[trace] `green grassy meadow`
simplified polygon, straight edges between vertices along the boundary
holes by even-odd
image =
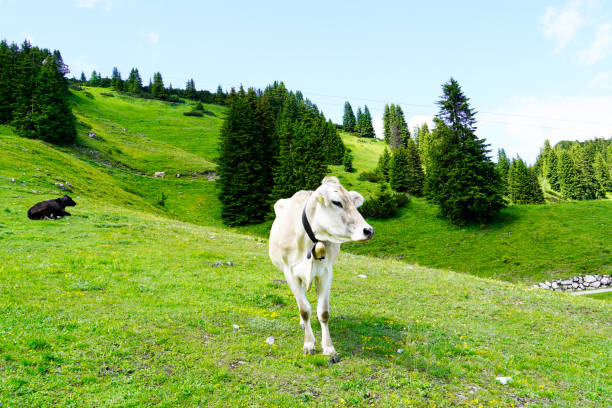
[[[377,232],[370,244],[346,245],[336,266],[330,306],[330,331],[341,361],[331,366],[323,355],[302,356],[303,333],[292,294],[268,259],[266,238],[270,223],[235,229],[222,227],[215,183],[204,174],[215,169],[217,135],[224,112],[223,107],[205,105],[215,116],[186,117],[181,114],[191,106],[121,96],[103,97],[97,88],[87,88],[93,99],[74,91],[74,110],[78,120],[78,146],[58,149],[45,143],[15,136],[9,128],[0,126],[0,284],[0,407],[278,406],[431,407],[608,407],[612,398],[610,296],[578,296],[532,289],[525,283],[586,273],[610,273],[610,200],[507,207],[497,224],[457,229],[436,218],[433,206],[414,198],[395,220],[371,221]],[[355,157],[356,173],[344,173],[339,165],[332,170],[347,187],[368,194],[376,185],[358,180],[358,172],[373,169],[384,144],[342,134]],[[57,221],[29,221],[24,214],[33,203],[64,194],[54,183],[70,181],[77,206],[68,210],[74,215]],[[507,386],[495,381],[498,376],[513,377]],[[150,177],[156,171],[167,171],[166,179]],[[320,330],[317,322],[312,325],[320,343]],[[272,347],[264,341],[269,335],[276,339]],[[92,129],[100,139],[94,140],[86,134]],[[212,267],[216,262],[234,264]]]
[[[56,221],[31,222],[23,216],[27,208],[21,189],[1,189],[4,217],[0,223],[1,255],[0,282],[0,402],[6,407],[37,406],[97,407],[102,406],[431,406],[484,407],[540,406],[545,407],[605,406],[610,398],[610,305],[606,302],[527,288],[450,272],[344,253],[337,264],[332,295],[330,328],[342,361],[329,367],[325,357],[301,355],[302,335],[292,294],[268,259],[265,240],[217,228],[184,223],[82,196],[71,217]],[[495,376],[512,376],[513,382],[504,386],[495,381]],[[213,263],[229,261],[235,266],[210,267]],[[264,342],[268,335],[276,337],[273,347]]]

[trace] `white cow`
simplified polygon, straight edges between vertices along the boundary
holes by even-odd
[[[310,323],[311,307],[305,294],[315,281],[317,288],[317,316],[321,325],[323,354],[331,356],[333,361],[337,360],[337,355],[331,340],[328,327],[329,311],[329,296],[332,279],[332,267],[338,256],[341,243],[351,241],[364,241],[373,237],[374,231],[357,210],[363,203],[363,197],[358,192],[345,190],[336,177],[326,177],[315,191],[299,191],[290,198],[277,201],[274,206],[276,217],[271,229],[269,243],[269,255],[274,265],[283,272],[296,299],[300,314],[300,325],[305,331],[303,350],[304,354],[315,353],[315,340]]]

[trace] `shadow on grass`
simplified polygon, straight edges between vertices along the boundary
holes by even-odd
[[[330,331],[336,348],[342,354],[376,361],[380,364],[391,363],[402,366],[409,370],[424,372],[440,379],[449,379],[452,375],[452,371],[449,366],[450,360],[475,353],[457,335],[427,323],[413,322],[399,322],[383,316],[375,316],[366,314],[358,317],[349,315],[332,316],[330,323]]]

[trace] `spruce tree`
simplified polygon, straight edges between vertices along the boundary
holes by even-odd
[[[186,84],[185,95],[187,98],[192,99],[196,99],[196,89],[194,80],[193,79],[188,80]]]
[[[384,150],[379,157],[378,163],[376,169],[376,171],[381,179],[385,182],[389,182],[389,174],[391,162],[391,155],[386,146]]]
[[[246,94],[242,88],[239,93],[232,99],[220,136],[219,181],[219,198],[222,204],[222,218],[224,223],[228,225],[240,225],[261,222],[269,211],[269,197],[272,187],[272,163],[270,159],[272,154],[274,123],[267,97],[258,97],[252,88]]]
[[[372,122],[372,118],[369,110],[366,104],[364,107],[363,117],[363,121],[362,136],[365,137],[375,137],[375,134]]]
[[[154,72],[153,82],[149,90],[151,94],[154,98],[163,99],[165,99],[167,96],[164,86],[162,76],[160,72],[156,72],[155,74]]]
[[[85,85],[87,83],[87,79],[84,72],[82,70],[80,77],[80,81],[82,85]]]
[[[36,80],[41,64],[43,58],[42,54],[37,48],[33,48],[28,41],[24,41],[20,49],[16,54],[13,83],[14,83],[12,112],[13,116],[11,123],[15,128],[16,132],[21,136],[31,138],[36,138],[35,124],[34,91],[36,87]]]
[[[215,103],[219,105],[224,105],[225,103],[225,95],[221,86],[220,84],[217,88],[215,95]]]
[[[34,92],[35,132],[38,138],[56,144],[68,144],[73,142],[76,137],[76,133],[73,114],[68,104],[66,87],[63,81],[64,77],[63,68],[63,63],[50,55],[45,60],[37,77],[37,85]]]
[[[536,169],[529,169],[521,158],[513,159],[513,160],[508,173],[508,184],[509,196],[512,202],[516,204],[538,204],[544,202],[542,191],[537,178]]]
[[[596,178],[595,172],[593,164],[595,160],[595,153],[594,146],[590,145],[581,146],[577,144],[573,146],[574,153],[574,161],[577,169],[580,187],[580,199],[585,199],[587,200],[605,197],[605,191]]]
[[[421,160],[425,173],[427,173],[429,167],[431,167],[431,157],[432,135],[426,122],[419,128],[418,133],[419,134],[418,141],[419,139],[418,147]]]
[[[343,163],[343,159],[345,152],[345,147],[339,134],[335,126],[331,120],[326,121],[322,114],[320,119],[322,122],[321,126],[323,133],[325,159],[327,164],[338,165]]]
[[[360,133],[361,135],[364,131],[365,125],[365,118],[360,106],[358,108],[356,116],[356,132]]]
[[[604,156],[601,152],[597,152],[595,157],[594,168],[595,176],[604,193],[605,198],[605,191],[612,191],[612,178],[609,170],[605,162]]]
[[[90,78],[88,84],[90,86],[92,86],[96,87],[101,86],[102,81],[101,76],[96,70],[93,70]]]
[[[548,157],[548,161],[545,176],[550,186],[553,191],[560,192],[559,172],[558,165],[558,157],[557,153],[554,149],[550,151]]]
[[[139,72],[137,68],[132,68],[132,69],[126,82],[126,89],[125,90],[131,93],[136,94],[140,94],[142,91],[142,80],[140,76]]]
[[[497,171],[499,175],[501,185],[504,195],[508,195],[508,175],[510,166],[509,161],[506,154],[504,149],[498,149],[498,159],[496,167]]]
[[[350,173],[355,171],[354,167],[353,166],[353,156],[350,152],[349,150],[345,150],[345,152],[343,158],[343,163],[344,169],[345,171]]]
[[[407,192],[416,196],[422,196],[424,183],[424,175],[419,155],[415,142],[410,138],[408,138],[406,144],[407,145],[406,150],[408,158],[407,175]]]
[[[344,106],[343,125],[343,129],[348,132],[354,132],[355,130],[356,123],[356,119],[351,106],[349,102],[347,101],[346,101]]]
[[[580,186],[577,172],[574,166],[574,162],[567,150],[563,149],[559,157],[559,166],[558,168],[559,172],[558,176],[559,176],[560,191],[563,197],[569,199],[576,199],[580,198]]]
[[[122,91],[123,89],[123,82],[121,78],[121,75],[117,67],[113,67],[113,70],[111,80],[111,86],[114,90],[118,91]]]
[[[390,134],[391,135],[390,131],[391,119],[391,108],[387,103],[384,108],[383,121],[383,133],[384,139],[387,145],[391,144]]]
[[[407,142],[410,137],[410,133],[407,126],[402,109],[399,105],[391,104],[387,113],[385,112],[384,122],[385,134],[385,141],[393,148],[400,146],[406,147],[408,142]]]
[[[439,215],[456,224],[463,224],[471,222],[485,222],[495,216],[504,205],[500,178],[487,154],[487,146],[484,141],[476,137],[475,114],[469,106],[469,100],[463,93],[457,81],[451,78],[449,82],[443,85],[443,95],[438,103],[440,110],[435,120],[436,126],[433,136],[436,145],[431,148],[431,162],[427,172],[425,191],[427,198],[439,206]]]
[[[5,40],[0,42],[0,124],[8,123],[12,118],[12,113],[13,109],[12,104],[12,99],[14,91],[13,80],[14,72],[14,61],[16,54],[12,52]]]
[[[392,190],[400,192],[408,192],[410,188],[409,172],[410,170],[410,161],[407,149],[402,146],[398,146],[393,152],[390,165],[389,174],[389,180]]]

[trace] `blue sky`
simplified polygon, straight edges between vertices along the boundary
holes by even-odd
[[[182,1],[98,0],[28,1],[0,0],[0,37],[20,44],[26,37],[38,46],[61,50],[65,61],[77,77],[83,69],[88,76],[94,68],[108,76],[116,65],[125,79],[131,67],[138,67],[145,81],[156,71],[161,71],[166,84],[184,87],[186,80],[193,77],[199,90],[242,85],[262,88],[275,80],[283,80],[290,89],[299,89],[336,122],[341,122],[344,100],[350,100],[354,109],[367,103],[379,132],[384,103],[400,103],[411,126],[432,119],[443,83],[452,76],[458,80],[478,114],[478,133],[496,149],[503,146],[509,155],[519,155],[532,163],[546,137],[553,143],[562,139],[581,140],[612,135],[612,3],[601,0],[492,2],[488,1],[373,2],[353,1],[313,1],[296,3],[285,1]]]

